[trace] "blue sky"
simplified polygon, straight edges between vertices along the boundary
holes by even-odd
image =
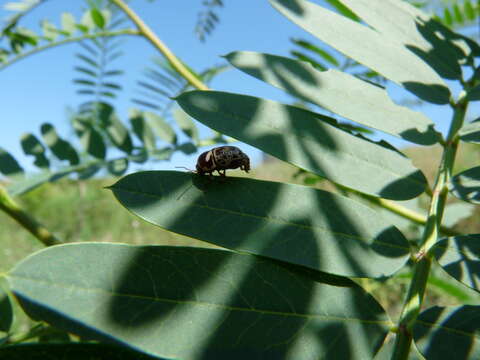
[[[202,8],[200,0],[157,1],[135,0],[129,4],[171,49],[174,53],[195,70],[200,71],[212,65],[225,63],[220,56],[236,50],[249,50],[286,56],[293,47],[289,39],[299,37],[315,41],[312,37],[275,11],[266,0],[225,1],[226,6],[218,11],[221,22],[203,44],[195,37],[193,32],[198,13]],[[79,46],[75,44],[53,49],[25,59],[0,72],[2,128],[0,135],[0,146],[11,152],[26,169],[32,169],[30,158],[25,158],[19,144],[20,136],[26,132],[39,133],[39,126],[45,122],[53,122],[61,135],[68,138],[71,130],[67,123],[66,108],[74,107],[88,99],[75,94],[77,88],[71,81],[76,75],[72,68],[80,63],[73,57]],[[116,68],[127,70],[121,80],[124,90],[114,103],[122,120],[126,120],[129,108],[137,106],[130,101],[139,89],[136,83],[141,77],[141,71],[157,53],[153,47],[142,38],[125,37],[124,56],[117,60]],[[248,94],[286,102],[292,100],[282,92],[235,70],[230,70],[217,77],[211,85],[213,89]],[[50,0],[26,17],[24,23],[28,28],[37,28],[39,21],[46,18],[58,26],[61,12],[71,12],[78,17],[84,4],[82,0],[70,1]],[[433,119],[443,131],[449,119],[450,112],[436,106],[425,106],[420,109]],[[179,165],[194,168],[197,154],[187,157],[177,153],[170,163],[155,163],[154,169],[169,169]],[[393,98],[400,99],[406,94],[393,85],[388,89]],[[260,154],[248,146],[242,146],[257,164],[260,158]],[[10,13],[1,9],[0,18],[4,19]],[[395,145],[400,146],[405,144],[395,141]],[[7,2],[0,0],[2,6]]]

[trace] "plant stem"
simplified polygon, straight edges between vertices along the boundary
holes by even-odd
[[[22,226],[26,229],[41,242],[45,245],[48,246],[59,244],[61,243],[50,231],[40,224],[32,217],[27,213],[18,205],[14,201],[8,194],[4,187],[0,185],[0,209],[7,213],[11,217],[14,219]]]
[[[457,134],[463,123],[467,107],[463,96],[454,106],[454,115],[450,127],[437,173],[429,210],[428,216],[421,243],[420,249],[415,258],[415,262],[413,270],[413,276],[402,311],[399,321],[398,331],[392,360],[407,360],[409,355],[413,336],[412,330],[421,308],[427,283],[432,261],[430,251],[437,241],[440,231],[441,222],[445,207],[448,193],[448,184],[451,178],[455,158],[458,146],[459,138]]]
[[[121,30],[108,32],[103,32],[88,34],[86,34],[79,36],[67,38],[56,42],[52,42],[42,46],[38,46],[28,51],[26,51],[10,59],[5,62],[0,64],[0,71],[11,65],[16,62],[29,56],[48,49],[63,45],[88,39],[92,39],[100,37],[108,37],[126,35],[133,35],[140,36],[141,34],[140,32],[134,29],[125,29]]]
[[[183,63],[156,35],[150,28],[123,0],[112,0],[110,1],[124,11],[127,16],[134,22],[141,34],[157,48],[163,55],[175,70],[190,84],[194,87],[200,90],[209,90],[208,86],[203,83],[196,74],[195,74],[187,67]]]

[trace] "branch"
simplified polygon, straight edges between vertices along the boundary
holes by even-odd
[[[26,51],[10,59],[5,62],[0,64],[0,71],[11,65],[16,62],[29,56],[48,49],[69,43],[76,42],[88,39],[92,39],[100,37],[109,37],[125,35],[134,35],[138,36],[142,34],[138,31],[133,29],[125,29],[121,30],[107,32],[102,32],[90,34],[86,34],[81,36],[67,38],[63,40],[56,42],[49,43],[45,45],[36,47],[28,51]]]
[[[162,54],[176,71],[194,87],[200,90],[209,90],[208,86],[203,83],[192,71],[185,66],[182,62],[155,34],[128,5],[121,0],[111,0],[111,2],[118,6],[135,24],[142,35],[156,47]]]
[[[50,231],[40,224],[32,217],[27,213],[18,205],[14,201],[8,194],[4,187],[0,185],[0,209],[7,213],[11,217],[14,219],[22,226],[26,229],[41,242],[46,246],[56,245],[61,243]]]

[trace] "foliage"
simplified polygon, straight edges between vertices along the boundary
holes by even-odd
[[[356,359],[384,358],[408,359],[413,342],[425,358],[479,358],[478,303],[421,308],[430,276],[444,270],[448,282],[430,281],[446,288],[451,284],[478,293],[479,234],[460,234],[444,226],[444,222],[455,222],[466,213],[459,209],[447,217],[447,201],[450,195],[468,203],[478,203],[478,166],[453,174],[458,146],[463,142],[477,143],[478,122],[464,123],[468,104],[478,102],[480,44],[455,32],[406,3],[393,0],[353,0],[331,1],[338,13],[305,0],[269,0],[278,12],[355,62],[430,104],[450,106],[453,114],[447,136],[437,133],[432,119],[394,103],[384,88],[342,70],[327,70],[307,62],[268,54],[238,51],[225,56],[233,67],[283,90],[297,99],[328,110],[357,124],[422,146],[435,144],[443,148],[432,186],[406,155],[384,141],[376,142],[331,117],[307,109],[251,96],[207,90],[185,91],[175,99],[185,113],[220,133],[249,144],[312,175],[329,180],[337,191],[245,178],[204,176],[176,171],[151,171],[129,174],[109,187],[124,208],[146,221],[167,230],[213,244],[221,248],[142,246],[94,242],[56,245],[34,253],[13,267],[5,276],[8,281],[0,306],[6,320],[1,327],[7,334],[0,355],[25,350],[24,340],[60,338],[63,346],[86,344],[85,351],[104,351],[102,343],[112,343],[152,357],[189,359],[244,358],[316,359],[321,358]],[[167,149],[180,149],[175,131],[155,112],[134,112],[130,117],[130,130],[118,118],[113,107],[103,101],[94,101],[72,119],[85,153],[80,154],[47,123],[41,129],[43,143],[32,135],[25,138],[25,145],[38,167],[50,167],[46,148],[72,168],[84,164],[83,157],[97,159],[85,164],[111,164],[111,173],[123,174],[127,161],[141,161],[157,151],[155,135],[169,144]],[[397,273],[410,274],[407,293],[398,319],[391,317],[367,289],[372,280],[388,283]],[[22,336],[9,335],[15,300],[28,316],[42,322]],[[422,227],[420,235],[408,239],[385,209]],[[3,150],[0,161],[4,173],[17,177],[22,168]],[[426,197],[429,209],[419,216],[400,204]],[[99,29],[107,25],[100,11],[90,10],[90,18]],[[105,156],[108,145],[124,155],[112,161]],[[180,126],[193,140],[195,133],[184,120]],[[329,58],[308,44],[300,42],[303,48]],[[464,89],[455,99],[452,83]],[[155,44],[159,44],[144,27],[142,33]],[[395,342],[383,344],[389,333],[395,334]],[[159,95],[157,88],[145,82],[142,86]],[[174,72],[185,64],[169,61]],[[141,145],[135,145],[130,134],[136,134]],[[98,341],[90,348],[85,339]],[[88,176],[94,169],[81,168]],[[132,18],[129,8],[121,7]],[[81,341],[71,340],[71,333]]]

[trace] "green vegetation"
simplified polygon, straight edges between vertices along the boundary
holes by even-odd
[[[75,69],[86,77],[74,79],[80,93],[90,98],[68,118],[80,146],[67,141],[50,123],[41,124],[40,135],[26,133],[19,142],[41,172],[31,177],[8,151],[0,148],[0,172],[9,180],[0,186],[0,208],[9,218],[0,220],[3,262],[0,295],[0,358],[18,359],[45,351],[50,359],[73,358],[110,359],[113,353],[120,359],[138,358],[219,359],[438,359],[479,359],[480,309],[480,234],[476,204],[480,203],[480,167],[476,161],[480,139],[480,119],[468,122],[468,107],[480,102],[480,43],[448,27],[477,20],[479,8],[467,0],[461,6],[445,7],[444,17],[435,19],[410,4],[394,0],[327,0],[336,11],[306,0],[270,0],[271,6],[286,18],[344,55],[333,55],[306,40],[293,40],[303,51],[292,51],[293,58],[239,50],[224,56],[232,67],[289,93],[295,100],[293,105],[247,95],[210,90],[205,82],[222,71],[222,66],[197,73],[180,61],[124,0],[88,0],[88,8],[79,22],[70,14],[63,14],[61,29],[44,20],[41,36],[18,26],[19,20],[42,2],[20,1],[18,14],[1,30],[0,66],[5,67],[22,58],[65,43],[90,39],[95,48],[76,55],[83,65]],[[235,139],[254,146],[275,159],[247,176],[203,176],[199,173],[175,171],[140,171],[123,176],[131,164],[168,160],[175,151],[193,154],[203,145],[224,144]],[[163,58],[145,73],[151,82],[142,82],[147,99],[135,99],[136,103],[153,111],[133,110],[124,122],[110,101],[122,87],[116,82],[104,80],[122,73],[103,60],[113,58],[111,39],[124,33],[147,39]],[[420,104],[425,102],[451,113],[447,134],[436,132],[435,122],[422,113],[392,101],[384,85],[396,83]],[[371,139],[373,129],[416,145],[402,152],[386,142]],[[203,39],[218,21],[212,9],[223,4],[215,0],[206,4],[206,30],[196,32]],[[213,134],[201,139],[195,121],[212,128]],[[101,170],[116,178],[91,180]],[[189,140],[179,144],[180,130]],[[128,18],[134,29],[123,27]]]

